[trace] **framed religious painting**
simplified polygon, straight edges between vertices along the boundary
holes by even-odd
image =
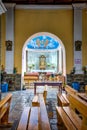
[[[8,40],[7,42],[6,40],[6,50],[8,51],[12,51],[12,41]]]

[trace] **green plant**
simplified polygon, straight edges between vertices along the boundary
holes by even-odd
[[[85,75],[86,73],[86,66],[83,66],[82,69],[84,72]]]
[[[50,67],[51,66],[50,63],[47,63],[47,67]]]
[[[14,67],[14,68],[13,72],[16,73],[17,73],[17,67]]]

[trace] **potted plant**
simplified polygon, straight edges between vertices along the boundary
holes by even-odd
[[[35,65],[36,64],[32,64],[32,69],[34,69]]]
[[[31,63],[28,67],[29,67],[31,73],[32,66]]]
[[[15,75],[17,72],[17,68],[15,66],[13,71]]]
[[[86,66],[83,66],[82,69],[84,73],[85,75],[86,73]]]

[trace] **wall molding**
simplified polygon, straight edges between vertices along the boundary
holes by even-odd
[[[16,9],[31,9],[40,10],[43,9],[41,10],[48,9],[52,10],[65,9],[72,9],[72,5],[16,5]]]

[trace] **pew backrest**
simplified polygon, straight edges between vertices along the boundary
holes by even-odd
[[[0,102],[0,124],[7,123],[8,123],[9,114],[11,101],[12,97],[12,94],[7,94]]]
[[[58,106],[68,106],[69,104],[69,102],[67,98],[66,93],[59,93],[57,94]]]
[[[73,108],[74,111],[76,109],[81,113],[82,117],[82,130],[84,129],[85,130],[87,129],[87,102],[83,100],[76,95],[72,94],[68,94],[68,99],[72,108]]]
[[[65,90],[67,93],[76,94],[77,94],[77,90],[76,90],[70,86],[68,85],[65,86]]]

